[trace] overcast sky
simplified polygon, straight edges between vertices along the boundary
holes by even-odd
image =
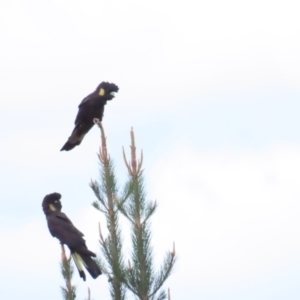
[[[0,228],[1,246],[0,265],[1,299],[61,299],[60,285],[64,285],[59,271],[60,249],[58,241],[49,234],[41,204],[44,195],[54,192],[62,193],[63,210],[85,235],[88,247],[99,254],[97,224],[104,219],[90,205],[95,199],[88,185],[91,178],[98,179],[98,164],[96,154],[99,144],[99,132],[96,127],[89,132],[80,146],[69,152],[59,152],[71,132],[80,101],[102,81],[114,82],[121,88],[115,99],[107,104],[103,123],[111,156],[114,160],[120,188],[126,179],[126,170],[122,159],[121,146],[130,147],[129,128],[134,127],[138,149],[143,149],[146,186],[149,199],[157,200],[159,206],[152,223],[156,263],[161,263],[165,251],[171,250],[174,240],[179,259],[174,273],[164,286],[171,289],[172,299],[239,300],[298,300],[300,296],[300,217],[300,117],[300,22],[297,1],[165,1],[161,0],[143,1],[29,1],[3,0],[0,4],[0,97],[1,101],[0,194]],[[94,281],[89,275],[85,284],[75,272],[74,281],[78,290],[78,299],[84,299],[88,285],[94,300],[110,299],[107,280],[103,275]]]

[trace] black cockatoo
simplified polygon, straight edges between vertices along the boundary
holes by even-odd
[[[115,94],[119,90],[118,86],[112,83],[103,82],[98,85],[95,91],[83,99],[79,106],[79,110],[75,120],[75,127],[71,135],[68,140],[64,145],[61,150],[61,151],[65,150],[68,151],[72,149],[81,143],[86,133],[93,127],[94,123],[94,119],[96,118],[102,121],[104,109],[106,102],[114,98]]]
[[[79,272],[80,277],[85,281],[86,279],[85,273],[83,267],[83,265],[95,280],[102,272],[96,263],[91,257],[96,257],[96,255],[88,249],[83,238],[84,235],[76,228],[70,220],[61,210],[62,206],[60,201],[61,195],[58,193],[52,193],[44,197],[42,204],[43,210],[46,216],[47,221],[49,230],[52,236],[57,238],[61,243],[67,245],[71,252],[72,257]]]

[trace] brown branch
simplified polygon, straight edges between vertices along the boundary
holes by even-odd
[[[109,162],[110,158],[108,154],[106,141],[105,132],[103,127],[102,124],[99,119],[95,118],[94,117],[93,121],[96,125],[97,124],[100,129],[101,135],[101,145],[99,151],[98,157],[101,162],[105,163]]]
[[[91,300],[91,296],[90,289],[88,286],[88,298],[85,300]]]
[[[137,159],[136,154],[136,150],[134,132],[132,127],[130,133],[131,139],[131,143],[130,147],[131,151],[131,161],[129,160],[130,161],[127,160],[124,148],[123,146],[123,156],[125,164],[128,170],[130,176],[137,176],[142,172],[141,167],[142,169],[143,159],[143,152],[141,149],[141,156],[140,160]]]
[[[134,135],[133,127],[132,127],[130,132],[131,138],[131,167],[134,174],[136,174],[137,168],[136,151]]]
[[[172,250],[171,254],[174,258],[176,252],[175,251],[175,242],[173,242],[173,252]]]
[[[99,236],[102,242],[104,242],[104,240],[101,229],[100,222],[98,224]]]

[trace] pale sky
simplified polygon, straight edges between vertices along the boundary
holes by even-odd
[[[300,133],[300,22],[297,1],[118,1],[28,1],[3,0],[0,4],[0,96],[2,108],[0,112],[1,132],[0,162],[1,166],[0,217],[1,254],[0,265],[1,299],[60,299],[63,282],[59,269],[60,249],[58,241],[49,234],[41,205],[44,195],[54,192],[62,193],[63,210],[86,237],[88,248],[100,254],[98,239],[98,220],[104,228],[103,217],[89,205],[96,199],[88,185],[91,178],[98,179],[98,164],[96,154],[99,144],[99,131],[93,127],[80,146],[69,152],[59,151],[72,131],[78,105],[101,81],[114,82],[121,88],[115,99],[107,104],[103,121],[111,156],[114,160],[120,188],[126,179],[126,170],[122,158],[122,145],[128,148],[130,127],[134,126],[137,146],[144,151],[145,185],[150,199],[157,200],[159,207],[152,221],[155,259],[158,265],[175,240],[178,260],[174,273],[164,286],[171,289],[172,299],[239,300],[298,300],[300,296],[300,217]],[[79,299],[84,299],[88,285],[91,289],[93,299],[110,299],[107,280],[103,275],[94,281],[90,276],[84,284],[76,272],[74,277]]]

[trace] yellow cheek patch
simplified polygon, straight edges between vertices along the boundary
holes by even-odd
[[[55,211],[56,211],[56,209],[54,205],[50,204],[49,205],[50,210]]]
[[[105,91],[102,87],[99,92],[100,97],[101,96],[104,96],[105,95]]]

